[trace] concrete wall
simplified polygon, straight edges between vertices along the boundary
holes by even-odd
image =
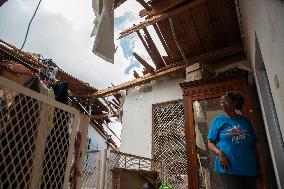
[[[91,126],[89,126],[88,131],[88,138],[91,138],[91,145],[90,150],[98,150],[107,149],[107,145],[105,137],[102,136],[96,129]]]
[[[284,1],[278,0],[239,0],[244,33],[245,46],[247,50],[247,57],[255,73],[257,86],[259,91],[260,103],[264,117],[268,140],[276,174],[279,188],[284,187],[284,164],[283,153],[280,146],[281,146],[284,136]],[[267,102],[268,100],[264,98],[268,94],[264,94],[266,90],[261,90],[263,81],[259,79],[258,74],[259,64],[263,62],[263,67],[262,69],[266,71],[268,77],[268,81],[275,106],[276,113],[279,121],[280,129],[276,132],[272,129],[273,125],[271,121],[272,116],[267,113],[267,110],[271,108],[272,105]],[[279,88],[276,87],[276,77],[278,78],[279,84]],[[281,132],[282,134],[282,140],[281,137]]]
[[[281,127],[283,138],[284,136],[284,2],[280,0],[240,0],[240,5],[244,30],[245,42],[248,54],[247,58],[248,58],[251,63],[253,68],[255,67],[255,34],[257,37],[259,42],[260,48],[267,73],[276,109]],[[280,85],[278,89],[274,86],[274,78],[276,74]]]
[[[171,77],[163,78],[159,80],[152,82],[152,90],[149,92],[139,92],[138,88],[134,89],[128,90],[128,94],[125,99],[125,102],[123,106],[122,129],[122,134],[121,151],[127,153],[140,156],[151,158],[152,136],[152,105],[158,103],[169,101],[173,100],[182,99],[182,91],[179,85],[184,80],[179,73],[180,77]]]

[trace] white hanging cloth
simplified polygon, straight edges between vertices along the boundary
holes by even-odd
[[[114,39],[114,0],[92,0],[92,6],[96,17],[94,21],[94,26],[93,30],[91,34],[91,37],[95,37],[94,45],[92,50],[94,54],[107,61],[113,63],[115,50]]]

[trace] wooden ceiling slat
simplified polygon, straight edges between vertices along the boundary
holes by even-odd
[[[180,53],[176,43],[175,43],[168,20],[166,20],[159,22],[158,25],[162,34],[163,35],[170,50],[173,58],[173,63],[179,60],[181,60],[181,56],[182,56]]]
[[[135,69],[134,71],[133,69],[133,74],[134,78],[137,78],[135,79],[140,78],[140,76]]]
[[[97,99],[92,102],[103,111],[108,112],[109,111],[108,108],[99,100]]]
[[[220,11],[216,2],[216,0],[207,0],[206,4],[206,8],[208,16],[210,21],[210,25],[212,33],[216,41],[216,47],[218,48],[222,48],[228,45],[226,38],[225,39],[224,36],[226,37],[225,32],[224,26],[222,21],[222,17]]]
[[[240,40],[240,36],[239,27],[238,23],[236,10],[235,6],[235,2],[232,0],[219,0],[220,2],[219,4],[222,8],[222,12],[224,16],[223,15],[224,22],[226,26],[224,28],[227,34],[229,44],[233,44]]]
[[[168,19],[168,18],[181,13],[185,11],[186,10],[191,9],[195,7],[197,7],[207,1],[205,0],[195,0],[191,2],[189,2],[181,6],[176,8],[177,9],[170,10],[167,12],[160,14],[149,19],[143,22],[128,29],[120,33],[121,36],[118,38],[122,38],[134,32],[136,32],[141,29],[147,27],[145,26],[151,25],[160,21]]]
[[[152,11],[151,11],[146,14],[148,15],[147,18],[149,18],[155,15],[157,15],[170,9],[186,1],[187,0],[162,0],[164,1],[159,0],[161,1],[156,1],[152,3],[151,4]]]
[[[201,42],[204,49],[204,52],[208,52],[214,49],[216,49],[216,47],[214,43],[214,41],[211,37],[210,38],[211,34],[208,28],[209,22],[208,18],[204,13],[204,11],[205,5],[203,4],[199,6],[194,8],[191,12],[192,14],[193,20],[195,23],[196,28],[200,37]]]
[[[150,35],[147,29],[148,28],[143,28],[143,30],[145,34],[145,36],[144,36],[149,48],[149,52],[151,53],[150,55],[153,60],[154,64],[156,65],[156,69],[159,69],[165,66],[164,62],[160,54],[160,53]]]
[[[156,67],[157,67],[157,64],[158,60],[157,60],[155,55],[154,55],[152,51],[154,49],[151,49],[149,45],[140,32],[141,31],[137,31],[137,34],[146,50],[153,61]]]
[[[154,72],[154,68],[149,64],[140,56],[136,53],[133,53],[134,57],[138,60],[136,61],[139,61],[147,71],[149,73],[150,73]]]
[[[194,55],[192,49],[191,41],[188,37],[184,29],[185,22],[184,21],[181,17],[180,19],[180,15],[175,15],[177,16],[172,17],[173,25],[176,38],[177,42],[180,46],[182,50],[186,57],[192,57]]]
[[[188,45],[191,47],[185,50],[187,57],[190,57],[190,54],[194,55],[192,56],[196,56],[202,53],[202,49],[203,51],[201,42],[199,39],[197,31],[190,13],[190,11],[185,11],[180,15],[180,19],[182,19],[184,20],[184,24],[183,27],[188,39]],[[191,51],[189,50],[193,51],[191,53],[186,51]]]
[[[156,24],[153,25],[153,26],[162,44],[166,52],[169,57],[172,57],[171,52],[169,48],[167,43],[166,42],[164,37],[160,30],[158,25]]]

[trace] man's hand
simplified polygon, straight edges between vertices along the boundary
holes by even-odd
[[[220,160],[220,164],[223,169],[228,170],[229,166],[229,162],[226,156],[223,152],[219,150],[217,153],[218,156]]]

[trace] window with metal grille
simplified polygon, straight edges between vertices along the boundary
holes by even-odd
[[[187,181],[187,173],[186,148],[185,135],[184,112],[184,106],[182,100],[177,100],[153,105],[153,121],[152,144],[152,155],[155,160],[163,161],[163,172],[162,179],[164,183],[168,183],[173,185],[175,189],[187,189],[188,186]]]

